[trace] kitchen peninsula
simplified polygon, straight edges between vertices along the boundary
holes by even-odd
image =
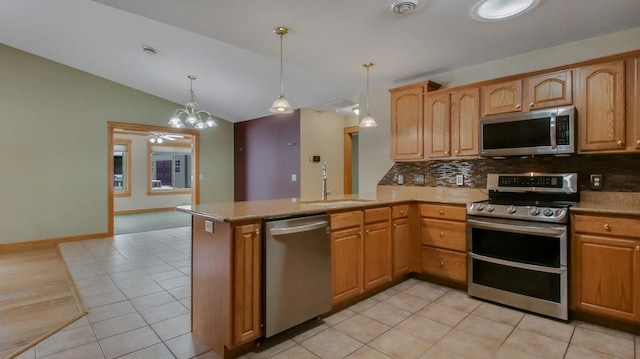
[[[327,200],[284,199],[182,206],[177,209],[192,215],[192,331],[222,357],[230,357],[253,346],[255,340],[262,336],[262,241],[263,221],[272,218],[327,213],[331,215],[332,267],[332,291],[334,308],[371,294],[420,269],[420,251],[410,250],[420,246],[419,228],[421,215],[427,216],[431,214],[444,218],[464,216],[465,203],[487,199],[486,190],[465,188],[378,186],[378,194],[335,196]],[[466,267],[460,267],[460,260],[456,260],[452,272],[452,281],[462,283],[466,277]],[[377,250],[368,252],[378,256],[369,261],[364,256],[364,250],[371,232],[371,244],[378,246]],[[450,234],[457,241],[464,241],[465,232]],[[342,253],[343,262],[335,251],[354,249],[357,253]],[[381,259],[384,263],[381,268],[369,270],[374,263],[378,266]],[[446,267],[437,269],[446,275],[449,271]],[[465,253],[450,253],[464,259]],[[349,265],[348,270],[340,265]],[[367,279],[369,273],[375,277]],[[363,240],[363,231],[367,239]],[[351,268],[357,264],[359,268]]]

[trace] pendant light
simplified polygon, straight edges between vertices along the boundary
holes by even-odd
[[[374,64],[370,62],[368,62],[362,65],[362,66],[366,68],[366,84],[367,88],[366,101],[366,115],[361,121],[359,125],[359,127],[373,127],[378,126],[376,122],[370,114],[369,109],[369,68],[373,66],[374,66]]]
[[[275,34],[280,35],[280,93],[277,99],[273,103],[269,111],[273,113],[289,113],[293,112],[293,111],[289,103],[285,98],[284,94],[283,75],[283,36],[289,32],[289,29],[285,27],[278,27],[274,30]]]

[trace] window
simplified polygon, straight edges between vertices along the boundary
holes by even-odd
[[[114,139],[113,156],[113,184],[114,196],[119,197],[126,197],[131,196],[131,140],[119,139]]]
[[[149,145],[150,171],[149,194],[184,193],[190,193],[192,186],[192,162],[191,145],[182,143],[174,143],[176,144],[158,145]]]

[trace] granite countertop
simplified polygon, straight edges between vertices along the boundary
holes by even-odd
[[[579,203],[571,207],[570,212],[584,214],[592,214],[640,216],[640,193],[636,192],[606,192],[584,191],[581,194],[581,198]]]
[[[233,222],[296,215],[332,212],[403,203],[415,201],[457,204],[464,204],[487,199],[486,190],[467,188],[388,186],[378,186],[376,194],[344,195],[330,195],[328,200],[322,201],[318,198],[294,198],[254,201],[218,203],[182,206],[178,207],[179,211],[220,221]]]

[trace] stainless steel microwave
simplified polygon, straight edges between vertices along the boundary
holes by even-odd
[[[479,139],[481,156],[490,157],[553,154],[570,154],[575,152],[575,108],[571,106],[566,106],[525,112],[488,116],[480,119]]]

